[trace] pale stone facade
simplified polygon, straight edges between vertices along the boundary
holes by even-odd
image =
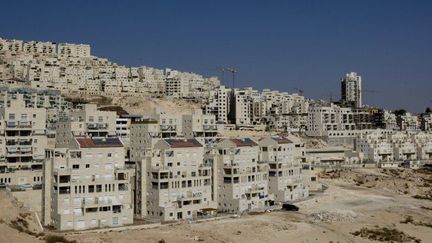
[[[135,170],[126,168],[124,161],[124,147],[118,138],[94,138],[76,137],[66,148],[47,150],[48,157],[45,163],[44,172],[45,181],[44,186],[43,219],[44,225],[50,225],[59,230],[82,230],[94,228],[114,227],[133,224],[133,200],[131,180]]]

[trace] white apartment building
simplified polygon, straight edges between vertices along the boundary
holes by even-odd
[[[188,97],[190,96],[191,88],[191,80],[183,73],[176,71],[177,70],[166,69],[165,74],[166,72],[166,78],[165,95],[170,96],[178,97],[179,98]]]
[[[72,111],[68,114],[68,117],[58,122],[57,130],[56,143],[57,147],[67,146],[73,138],[75,136],[84,136],[97,137],[114,136],[116,133],[116,112],[110,111],[102,111],[98,110],[96,104],[85,104]]]
[[[259,147],[257,143],[248,138],[239,139],[234,138],[230,139],[223,139],[216,144],[214,148],[214,156],[213,160],[217,169],[217,178],[215,181],[217,187],[215,193],[217,196],[218,210],[230,213],[241,213],[246,211],[261,210],[268,206],[268,202],[270,199],[268,189],[268,175],[269,171],[268,164],[259,158]]]
[[[431,161],[432,159],[432,133],[428,132],[429,133],[422,132],[418,132],[420,133],[414,134],[412,136],[413,141],[416,145],[417,151],[417,159],[422,160],[427,160]]]
[[[251,88],[241,89],[243,90],[234,89],[234,100],[233,107],[231,111],[231,119],[235,124],[239,126],[246,125],[253,125],[254,117],[254,109],[253,104],[254,106],[255,101],[260,99],[258,91]]]
[[[25,102],[22,98],[12,99],[3,104],[4,106],[0,108],[0,183],[8,185],[17,185],[32,184],[30,185],[42,184],[42,168],[45,157],[45,150],[47,147],[46,124],[46,110],[43,108],[34,108],[26,107]]]
[[[232,89],[228,88],[224,86],[219,86],[216,90],[212,91],[209,92],[211,92],[209,104],[205,106],[205,112],[208,114],[214,114],[216,117],[217,122],[222,124],[226,124],[230,121],[228,116],[230,112],[231,108],[231,99],[233,99],[232,94]]]
[[[406,132],[397,132],[389,135],[388,140],[393,144],[394,154],[394,159],[397,161],[412,160],[416,160],[417,158],[417,148],[415,143],[412,139],[412,136]]]
[[[155,112],[152,116],[152,118],[156,119],[159,123],[160,128],[159,129],[162,138],[167,138],[179,136],[183,135],[182,130],[182,116],[179,114],[169,113],[163,112],[157,113]]]
[[[136,212],[140,217],[164,221],[187,219],[195,219],[206,214],[209,211],[216,210],[216,204],[213,197],[212,165],[204,163],[204,147],[195,139],[159,139],[153,148],[147,148],[146,158],[137,163],[137,174],[136,181],[137,189]]]
[[[274,195],[274,199],[281,202],[294,201],[308,197],[309,192],[304,183],[305,178],[302,172],[302,159],[304,155],[304,145],[297,143],[296,144],[292,141],[285,137],[274,136],[264,138],[259,141],[260,151],[260,160],[268,164],[269,168],[268,183],[269,193]]]
[[[63,43],[59,43],[57,46],[57,52],[58,56],[63,57],[90,57],[91,55],[91,49],[90,45],[84,44],[75,44]]]
[[[417,116],[410,114],[412,113],[407,112],[405,115],[399,116],[396,118],[398,126],[399,126],[400,130],[405,131],[415,131],[419,130],[420,126]]]
[[[56,46],[54,43],[50,42],[29,41],[28,41],[23,43],[23,52],[30,53],[40,53],[50,55],[56,54]]]
[[[95,138],[77,137],[65,148],[47,150],[47,158],[44,169],[43,224],[52,226],[58,230],[82,230],[96,228],[114,227],[127,225],[133,223],[133,207],[131,179],[135,171],[126,167],[124,161],[124,147],[118,138]]]
[[[147,94],[158,97],[165,95],[181,98],[189,98],[203,102],[208,100],[211,91],[221,84],[216,77],[205,78],[199,74],[168,69],[163,70],[147,67],[126,67],[112,63],[106,59],[91,56],[90,45],[62,43],[58,44],[50,42],[7,40],[0,39],[0,80],[14,79],[30,81],[31,87],[40,88],[50,88],[60,90],[66,93],[73,92],[92,94],[118,95],[120,93],[141,96]]]
[[[327,136],[328,132],[336,131],[355,130],[355,125],[353,115],[351,108],[343,108],[331,103],[332,104],[323,106],[318,104],[309,106],[307,134],[314,136]]]
[[[0,38],[0,51],[10,52],[15,53],[24,51],[23,50],[23,41],[21,40],[8,40]]]
[[[429,114],[424,114],[421,119],[421,130],[426,131],[432,131],[432,113],[427,113]]]
[[[131,121],[130,130],[130,160],[136,163],[138,163],[144,159],[146,155],[145,154],[148,149],[153,148],[157,141],[162,137],[160,132],[160,128],[158,120],[152,119],[136,119]]]
[[[372,131],[371,132],[363,133],[359,134],[359,136],[356,140],[356,151],[361,153],[361,160],[368,162],[376,163],[387,162],[391,162],[395,160],[394,153],[393,144],[388,140],[388,136]]]
[[[218,127],[216,123],[216,119],[215,115],[209,114],[203,114],[202,109],[196,109],[190,114],[186,114],[182,115],[182,126],[183,126],[182,130],[184,137],[189,139],[193,138],[198,139],[201,143],[206,144],[209,142],[214,140],[218,135]]]
[[[351,105],[356,108],[361,108],[362,106],[362,80],[360,75],[359,75],[355,72],[351,72],[344,75],[346,76],[341,79],[341,100],[343,103]]]
[[[158,69],[150,67],[146,67],[144,66],[138,68],[139,79],[136,90],[140,93],[147,93],[145,92],[152,94],[157,97],[162,95],[165,92],[166,88],[166,77],[163,70]]]
[[[384,118],[385,128],[391,130],[399,130],[399,125],[398,127],[396,116],[395,114],[388,111],[384,111]]]

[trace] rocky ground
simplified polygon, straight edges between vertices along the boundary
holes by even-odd
[[[370,188],[374,188],[383,191],[391,192],[396,194],[405,195],[424,200],[432,200],[432,170],[421,169],[415,170],[398,168],[396,169],[338,169],[324,170],[320,175],[321,178],[337,179],[350,184]]]

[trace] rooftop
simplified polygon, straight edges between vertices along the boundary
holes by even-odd
[[[115,137],[111,138],[76,138],[76,140],[80,146],[80,148],[98,148],[117,147],[123,147],[123,145],[119,138]]]
[[[274,140],[279,144],[284,144],[293,143],[292,141],[285,137],[276,136],[272,136],[274,137],[270,137]]]
[[[171,148],[179,148],[196,147],[202,147],[202,144],[200,143],[195,139],[164,139],[165,142],[169,144]]]
[[[239,139],[237,138],[233,138],[229,140],[234,143],[235,143],[237,147],[248,146],[256,146],[259,145],[252,140],[253,139],[247,138],[243,138]]]

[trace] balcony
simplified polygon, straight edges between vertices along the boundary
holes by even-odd
[[[163,132],[174,132],[178,129],[175,128],[178,126],[174,125],[160,125],[160,130]]]
[[[247,193],[258,193],[262,191],[264,191],[264,187],[262,186],[255,185],[251,186],[251,187],[247,189]]]
[[[32,154],[32,148],[30,147],[22,147],[12,146],[8,146],[7,149],[7,157],[14,156],[31,156]]]
[[[217,126],[215,125],[203,125],[203,130],[208,131],[217,131]]]
[[[108,124],[106,123],[96,122],[98,123],[90,122],[88,123],[87,124],[87,129],[92,130],[106,130],[108,128]]]
[[[30,121],[6,121],[7,125],[6,128],[9,129],[31,129],[32,127],[32,122]]]

